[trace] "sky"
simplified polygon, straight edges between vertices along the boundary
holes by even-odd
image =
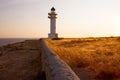
[[[48,14],[53,6],[56,8],[57,17],[56,24],[56,30],[58,34],[59,37],[73,38],[88,37],[103,37],[116,36],[120,36],[120,0],[0,0],[0,38],[37,38],[48,37],[48,33],[50,32],[50,21],[48,18]]]

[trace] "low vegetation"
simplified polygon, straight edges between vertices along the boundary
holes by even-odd
[[[54,50],[60,57],[62,59],[72,67],[83,68],[89,71],[91,72],[89,73],[93,74],[92,77],[96,80],[120,80],[120,37],[111,37],[107,38],[103,37],[105,38],[88,38],[70,39],[66,39],[56,40],[46,39],[46,42],[50,48]]]
[[[27,41],[11,44],[10,44],[0,47],[0,80],[44,80],[42,79],[41,70],[42,66],[41,65],[41,45],[39,41],[37,40],[27,40]]]

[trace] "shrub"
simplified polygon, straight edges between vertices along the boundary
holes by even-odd
[[[52,38],[52,40],[62,40],[64,38]]]

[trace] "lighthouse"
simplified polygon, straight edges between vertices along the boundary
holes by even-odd
[[[48,34],[48,38],[58,38],[58,34],[56,32],[56,17],[57,19],[56,15],[57,15],[55,11],[55,8],[53,7],[52,6],[51,11],[52,12],[48,13],[48,17],[50,20],[50,33]]]

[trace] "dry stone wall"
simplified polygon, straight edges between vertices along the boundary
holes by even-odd
[[[42,45],[42,72],[43,70],[45,77],[46,75],[46,80],[81,80],[79,78],[72,70],[64,61],[59,58],[59,56],[54,53],[46,44],[44,40],[45,39],[41,39]]]

